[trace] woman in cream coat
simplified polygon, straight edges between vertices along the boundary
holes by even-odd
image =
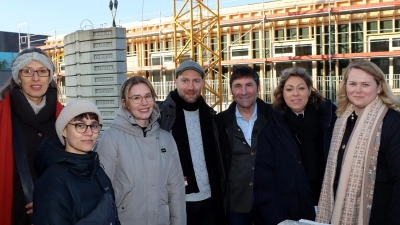
[[[186,225],[185,197],[184,180],[176,144],[171,134],[161,129],[158,123],[159,112],[155,102],[156,93],[149,81],[139,76],[134,76],[125,81],[121,88],[121,95],[122,105],[110,127],[103,134],[97,146],[97,150],[102,164],[113,185],[118,213],[121,224],[156,225],[170,224],[175,225]]]

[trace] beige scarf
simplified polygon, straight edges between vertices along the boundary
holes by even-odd
[[[383,119],[388,109],[386,105],[378,97],[367,106],[359,117],[352,132],[345,150],[343,158],[341,171],[335,200],[333,190],[333,184],[336,170],[338,153],[346,127],[348,118],[354,110],[354,106],[350,104],[345,111],[337,120],[335,124],[326,167],[324,179],[318,206],[318,211],[316,221],[324,223],[331,223],[336,225],[343,224],[353,225],[358,224],[360,225],[369,223],[375,182],[377,158],[380,143],[380,139]]]

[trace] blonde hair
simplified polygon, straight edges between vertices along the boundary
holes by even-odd
[[[154,105],[153,108],[159,113],[160,111],[156,103],[155,104],[155,100],[157,97],[156,93],[151,83],[146,79],[141,76],[133,76],[125,81],[122,85],[121,87],[120,94],[122,100],[128,101],[129,97],[129,92],[134,85],[141,84],[146,84],[149,88],[153,97],[154,101]],[[122,108],[127,109],[127,104],[124,104]]]
[[[362,70],[372,76],[378,85],[381,84],[382,90],[378,94],[378,96],[387,107],[395,110],[400,112],[400,102],[399,98],[394,95],[385,78],[385,76],[381,69],[375,64],[368,60],[358,59],[351,62],[347,67],[344,73],[342,82],[340,83],[338,95],[338,109],[335,111],[338,117],[344,112],[350,103],[350,102],[347,96],[346,89],[346,85],[350,71],[353,69],[358,69]]]

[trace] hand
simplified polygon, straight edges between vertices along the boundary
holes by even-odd
[[[27,210],[27,214],[32,214],[33,212],[33,202],[30,203],[25,206],[25,207]]]

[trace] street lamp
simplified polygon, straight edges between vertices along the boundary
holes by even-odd
[[[112,16],[113,22],[113,27],[116,27],[115,21],[115,17],[117,9],[118,4],[118,0],[114,0],[114,4],[112,1],[113,0],[110,0],[109,5],[110,11]]]

